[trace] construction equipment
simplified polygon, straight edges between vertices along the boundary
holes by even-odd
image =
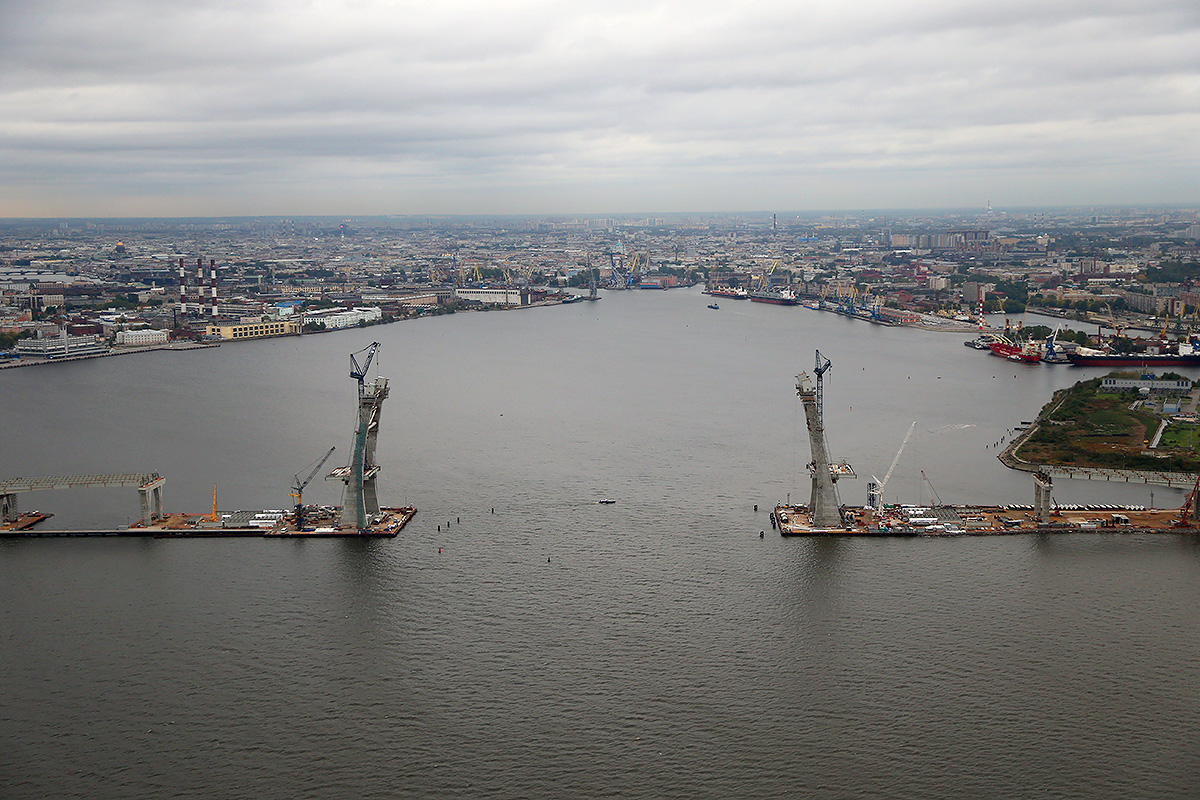
[[[611,273],[610,277],[609,288],[614,289],[623,289],[627,288],[627,278],[620,268],[616,266],[614,253],[610,250],[608,254],[610,262]]]
[[[757,288],[762,291],[768,290],[770,286],[770,278],[777,266],[781,265],[781,261],[776,260],[770,267],[760,275]],[[818,374],[818,384],[819,382],[819,373]]]
[[[816,390],[815,388],[817,418],[823,430],[823,375],[831,368],[832,364],[828,358],[823,358],[817,349],[815,357],[815,366],[814,373],[816,377]]]
[[[376,352],[380,345],[378,342],[373,342],[366,348],[350,355],[351,363],[350,377],[357,379],[359,395],[361,397],[364,391],[364,379]],[[357,356],[366,353],[365,362],[360,366]]]
[[[299,473],[295,474],[290,496],[295,500],[295,508],[294,513],[296,530],[301,530],[303,526],[303,515],[302,492],[322,468],[336,448],[332,446],[316,463],[314,467],[308,472],[307,476],[302,479]]]
[[[1200,474],[1198,474],[1196,481],[1192,489],[1187,496],[1183,505],[1180,510],[1179,518],[1174,522],[1174,527],[1196,527],[1197,523],[1197,518],[1200,517],[1200,508],[1197,507],[1197,495],[1200,490]]]
[[[929,487],[939,507],[943,505],[932,483],[928,478],[923,470],[921,470],[922,479]]]
[[[896,453],[882,481],[872,476],[876,484],[868,496],[868,506],[880,512],[883,507],[883,495],[884,489],[894,470],[915,428],[915,419],[911,424]]]

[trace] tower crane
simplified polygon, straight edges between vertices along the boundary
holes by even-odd
[[[316,463],[306,477],[302,479],[299,473],[295,475],[290,495],[295,501],[295,525],[297,531],[303,527],[303,515],[302,492],[318,473],[335,450],[332,446]]]
[[[830,369],[832,364],[828,358],[824,358],[824,360],[817,349],[815,359],[815,366],[814,373],[816,377],[815,390],[815,406],[818,421],[823,431],[823,374]]]
[[[877,485],[869,491],[868,505],[878,511],[882,510],[884,489],[894,470],[914,430],[916,421],[914,420],[911,424],[882,481],[872,476]]]
[[[366,348],[350,355],[351,363],[350,377],[357,379],[359,396],[362,397],[364,392],[364,379],[373,358],[380,345],[378,342],[373,342]],[[361,366],[357,357],[364,353],[366,353],[365,359]]]

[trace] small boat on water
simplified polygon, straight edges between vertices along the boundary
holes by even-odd
[[[716,310],[719,309],[719,305],[715,303],[707,304],[707,308]]]
[[[606,498],[598,501],[598,503],[606,505],[611,504],[615,504],[617,501],[610,499]]]

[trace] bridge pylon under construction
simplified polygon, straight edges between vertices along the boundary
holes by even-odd
[[[360,352],[351,354],[351,377],[358,381],[358,414],[349,464],[336,469],[327,476],[327,480],[338,479],[344,482],[343,499],[339,527],[365,529],[379,518],[381,513],[376,488],[376,478],[380,467],[374,462],[382,404],[389,394],[388,379],[379,377],[367,384],[365,376],[380,344],[376,341]],[[364,354],[365,358],[361,364],[357,357]]]
[[[833,366],[828,359],[823,359],[818,350],[816,354],[815,381],[805,371],[797,375],[796,390],[804,408],[812,456],[812,460],[808,465],[812,481],[811,493],[808,508],[811,524],[818,529],[833,529],[843,527],[843,522],[836,482],[839,477],[856,477],[848,462],[830,463],[823,422],[822,384],[824,374]]]

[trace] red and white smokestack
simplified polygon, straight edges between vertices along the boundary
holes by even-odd
[[[187,291],[186,284],[186,272],[183,257],[179,259],[178,271],[179,283],[179,292],[180,312],[183,313],[186,311],[185,307]]]
[[[210,313],[213,318],[216,318],[218,314],[217,295],[217,269],[215,265],[215,259],[210,259]]]
[[[197,261],[195,282],[197,301],[197,312],[201,317],[205,313],[204,308],[205,296],[204,285],[204,269],[202,257],[198,257]]]
[[[984,329],[984,304],[981,296],[979,299],[978,311],[979,321],[979,330],[981,334]]]

